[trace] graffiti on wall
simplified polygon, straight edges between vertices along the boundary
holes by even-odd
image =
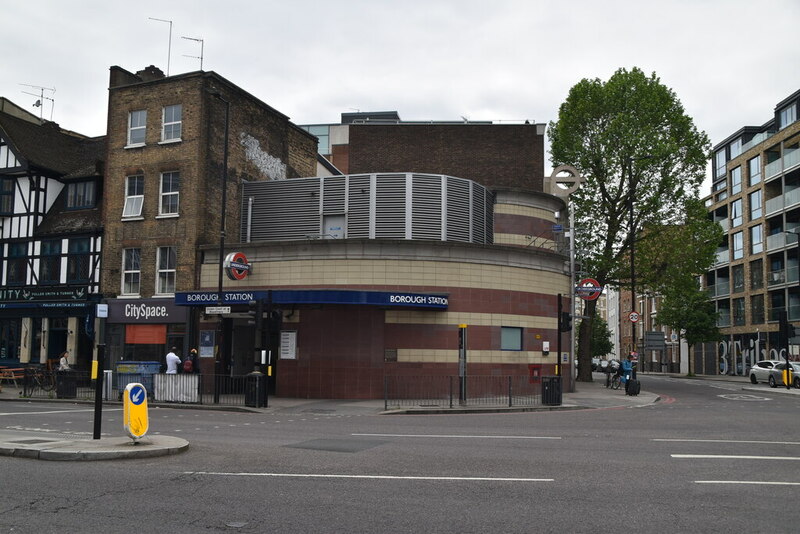
[[[245,149],[245,157],[252,163],[266,176],[273,180],[286,180],[286,165],[279,159],[272,156],[261,148],[259,140],[248,134],[242,132],[240,135],[240,141]]]

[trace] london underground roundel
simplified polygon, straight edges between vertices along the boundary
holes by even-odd
[[[225,271],[228,277],[232,280],[243,280],[251,271],[251,266],[248,262],[244,253],[238,252],[232,252],[227,255],[224,264]]]

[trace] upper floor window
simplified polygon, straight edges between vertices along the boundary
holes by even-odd
[[[91,261],[90,248],[90,238],[74,238],[69,240],[68,250],[67,273],[67,283],[87,283],[89,279]]]
[[[70,183],[67,187],[67,208],[73,209],[92,208],[95,206],[95,185],[94,181],[87,181],[85,182]]]
[[[146,134],[146,124],[147,114],[146,110],[137,110],[129,113],[128,136],[128,145],[141,145],[145,144]]]
[[[732,235],[732,240],[733,244],[732,248],[733,254],[733,260],[735,260],[743,258],[744,245],[742,232],[738,232]]]
[[[166,172],[161,174],[161,186],[159,215],[177,215],[179,206],[179,196],[180,172]]]
[[[179,140],[181,139],[182,129],[182,106],[178,104],[176,105],[167,106],[163,108],[163,118],[162,141]]]
[[[748,161],[749,177],[749,185],[752,186],[760,182],[761,180],[761,173],[760,156],[756,156]]]
[[[41,248],[39,272],[39,283],[44,284],[57,284],[60,282],[61,262],[61,240],[47,240],[41,242]]]
[[[732,159],[740,155],[742,150],[742,142],[741,138],[740,138],[730,143],[729,148],[730,146],[730,158]]]
[[[749,202],[750,216],[750,220],[755,220],[761,217],[763,213],[762,206],[762,190],[758,190],[748,195]]]
[[[27,281],[28,247],[28,244],[24,242],[17,242],[15,243],[9,243],[8,247],[7,270],[7,285],[25,285]]]
[[[735,167],[731,172],[731,196],[741,192],[742,186],[742,180],[741,167]]]
[[[123,256],[123,267],[122,294],[127,295],[140,295],[141,255],[141,250],[137,248],[124,249]]]
[[[125,203],[124,201],[123,217],[140,217],[142,213],[142,209],[144,194],[144,175],[126,176]]]
[[[14,206],[14,196],[15,180],[10,178],[0,178],[0,215],[9,215],[13,214]]]
[[[724,177],[726,173],[726,157],[725,148],[716,152],[715,157],[715,177]]]
[[[175,247],[159,247],[157,262],[158,267],[157,278],[157,287],[156,292],[159,294],[173,294],[175,291],[176,266],[177,264]]]
[[[763,259],[758,259],[750,262],[750,285],[751,289],[758,289],[763,288],[764,284],[763,263]]]
[[[734,227],[741,225],[743,221],[742,212],[742,199],[738,199],[731,202],[730,207],[731,211],[730,215],[731,221],[731,226]]]
[[[779,128],[782,129],[791,124],[797,120],[797,108],[796,103],[794,103],[780,110],[779,115]]]
[[[763,236],[762,227],[760,224],[750,228],[750,238],[751,254],[757,254],[763,252]]]

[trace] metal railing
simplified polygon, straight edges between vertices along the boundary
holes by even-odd
[[[145,386],[150,402],[158,402],[239,406],[245,405],[247,376],[214,375],[189,373],[183,374],[120,373],[108,371],[104,375],[103,394],[103,401],[121,401],[126,386],[130,383],[140,383]],[[96,385],[87,372],[75,371],[59,372],[33,366],[25,368],[24,378],[19,386],[21,398],[52,398],[86,400],[94,400]]]
[[[433,407],[450,408],[457,406],[481,406],[485,407],[496,406],[533,406],[541,404],[542,385],[539,377],[519,376],[481,376],[473,375],[462,378],[455,376],[388,376],[384,378],[384,391],[385,409],[407,407],[429,408]]]

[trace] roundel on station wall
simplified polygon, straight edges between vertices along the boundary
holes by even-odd
[[[227,275],[231,280],[242,280],[251,273],[252,269],[244,253],[238,252],[232,252],[227,255],[224,264],[224,268]]]

